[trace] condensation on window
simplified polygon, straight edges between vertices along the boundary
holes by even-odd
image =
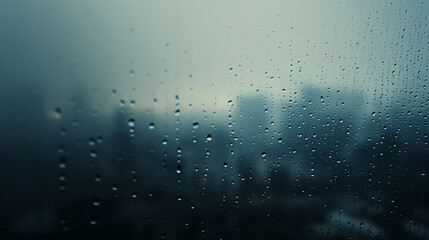
[[[364,239],[429,239],[429,194],[428,107],[429,4],[424,1],[235,1],[0,1],[0,185],[1,239]]]

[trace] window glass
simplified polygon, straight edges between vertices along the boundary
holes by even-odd
[[[0,185],[1,239],[429,239],[429,194],[428,107],[429,4],[424,1],[235,1],[25,1],[0,1]]]

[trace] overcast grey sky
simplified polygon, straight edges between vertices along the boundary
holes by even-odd
[[[68,102],[74,91],[92,92],[87,97],[99,112],[108,112],[123,99],[128,102],[134,99],[137,109],[153,108],[161,113],[174,108],[176,93],[180,96],[181,106],[192,104],[193,109],[224,112],[228,109],[227,101],[242,95],[274,96],[275,101],[285,94],[291,95],[306,86],[359,91],[370,100],[375,94],[390,96],[414,80],[395,81],[395,86],[387,79],[402,76],[392,75],[392,71],[409,68],[412,75],[425,68],[423,61],[412,66],[407,63],[427,52],[426,38],[428,34],[426,18],[420,13],[428,11],[428,6],[419,2],[396,1],[382,4],[371,1],[356,2],[350,1],[80,1],[2,1],[0,9],[0,26],[4,34],[0,35],[2,72],[23,84],[34,81],[44,90],[45,105],[49,108]],[[414,51],[405,52],[410,45],[415,46]],[[3,91],[9,84],[2,80]],[[117,95],[112,97],[111,90],[117,89]],[[153,101],[154,97],[158,100],[156,106]]]

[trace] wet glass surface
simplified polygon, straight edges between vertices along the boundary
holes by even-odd
[[[345,1],[25,1],[0,1],[0,190],[0,239],[429,239],[429,167],[428,134],[429,92],[428,87],[429,9],[426,1],[361,2]]]

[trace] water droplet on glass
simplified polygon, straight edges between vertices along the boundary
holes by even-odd
[[[62,118],[62,112],[61,108],[57,107],[58,108],[55,108],[54,114],[54,118],[57,119],[57,120]]]
[[[100,182],[101,180],[101,175],[97,173],[97,175],[96,173],[94,179],[96,182]]]
[[[97,198],[95,198],[92,203],[93,203],[94,206],[99,206],[101,203],[99,199]]]
[[[129,119],[128,123],[129,127],[134,127],[135,125],[135,121],[132,117],[131,119]]]
[[[95,158],[99,155],[98,154],[96,150],[91,150],[90,153],[90,157]]]
[[[208,141],[212,141],[212,137],[209,133],[206,137],[207,142]]]
[[[95,225],[98,223],[98,218],[96,216],[92,216],[90,220],[90,224]]]
[[[95,141],[97,141],[93,138],[89,138],[88,142],[89,146],[94,146],[95,145]]]

